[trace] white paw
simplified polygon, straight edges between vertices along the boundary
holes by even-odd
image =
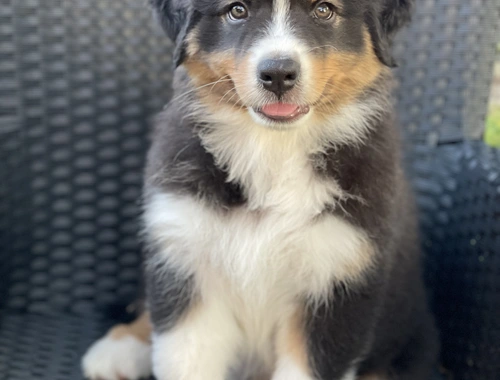
[[[132,336],[128,336],[118,339],[114,339],[106,336],[92,345],[82,359],[82,369],[86,378],[94,380],[137,380],[147,378],[151,375],[152,368],[151,359],[151,346],[143,342]]]
[[[275,374],[272,376],[272,380],[313,380],[313,378],[307,374],[307,369],[301,367],[292,360],[288,358],[281,358],[278,362]]]

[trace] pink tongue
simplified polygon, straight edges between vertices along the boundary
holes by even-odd
[[[261,112],[269,116],[280,117],[292,116],[300,107],[294,104],[276,103],[272,103],[274,104],[269,104],[261,108]]]

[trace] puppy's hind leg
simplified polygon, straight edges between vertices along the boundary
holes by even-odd
[[[151,347],[150,338],[152,330],[148,313],[143,313],[138,319],[131,323],[126,325],[118,325],[113,328],[102,338],[93,344],[87,351],[82,360],[82,367],[85,377],[92,380],[137,380],[147,378],[151,375],[152,370],[151,355]]]

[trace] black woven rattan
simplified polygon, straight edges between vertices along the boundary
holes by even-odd
[[[492,75],[493,56],[496,44],[500,38],[498,26],[500,15],[500,3],[496,0],[415,0],[416,6],[413,21],[409,28],[399,35],[394,50],[400,64],[398,75],[401,84],[397,96],[402,124],[412,141],[431,143],[442,142],[455,142],[465,137],[479,138],[482,134]]]
[[[443,364],[454,372],[456,379],[485,380],[500,379],[500,281],[500,151],[485,147],[481,142],[439,147],[435,149],[423,148],[426,157],[415,165],[418,174],[415,179],[422,219],[423,245],[427,255],[427,281],[431,290],[432,304],[442,336],[443,354]]]
[[[2,328],[0,332],[0,380],[33,380],[37,379],[56,380],[82,380],[82,374],[78,364],[86,348],[101,335],[102,331],[110,327],[111,320],[105,320],[101,318],[64,315],[45,316],[32,314],[18,315],[8,315],[2,318]]]
[[[2,300],[7,308],[20,311],[45,312],[52,310],[82,312],[112,304],[119,300],[128,301],[133,298],[138,276],[137,205],[142,185],[142,170],[147,142],[149,120],[165,103],[170,91],[171,67],[168,41],[159,30],[154,32],[151,14],[142,0],[63,0],[38,0],[9,1],[0,3],[0,146],[0,223],[2,254],[2,269],[5,273],[3,291],[8,293]]]
[[[149,121],[169,98],[171,77],[170,44],[153,22],[144,0],[0,0],[0,380],[80,379],[79,358],[84,349],[116,319],[136,296],[140,248],[136,235],[144,156],[147,147]],[[395,49],[400,59],[398,99],[401,121],[408,139],[408,160],[419,197],[428,267],[427,276],[443,337],[443,364],[455,372],[455,379],[500,380],[500,312],[500,183],[499,176],[500,157],[478,143],[464,143],[434,148],[427,143],[459,141],[467,130],[473,136],[484,116],[493,55],[493,36],[497,32],[499,7],[496,0],[419,0],[414,24],[397,42]]]

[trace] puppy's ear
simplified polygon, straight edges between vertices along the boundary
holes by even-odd
[[[185,57],[185,37],[190,28],[192,15],[191,0],[149,0],[154,9],[163,28],[169,37],[175,44],[174,59],[175,68],[181,64]]]
[[[374,1],[372,8],[367,21],[376,53],[381,62],[390,67],[395,67],[396,63],[391,53],[392,42],[396,32],[410,21],[414,0],[382,0],[378,1]]]

